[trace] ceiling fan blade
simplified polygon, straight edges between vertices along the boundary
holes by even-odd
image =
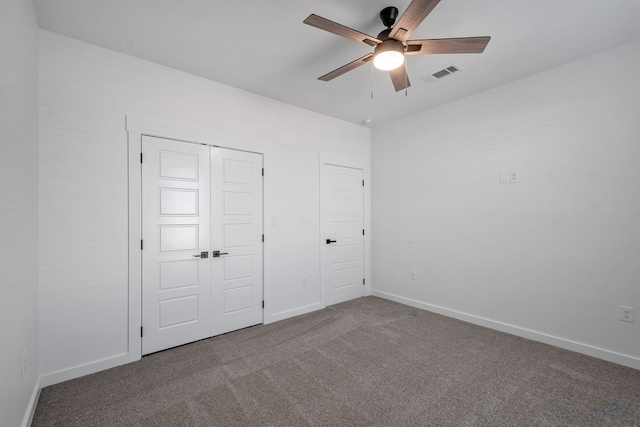
[[[329,81],[339,76],[360,66],[370,61],[373,57],[373,53],[370,53],[330,72],[318,78],[318,80]]]
[[[406,55],[442,54],[482,53],[485,49],[491,38],[490,36],[483,36],[481,37],[451,38],[439,39],[408,40],[406,43]]]
[[[441,0],[413,0],[400,18],[390,32],[389,37],[405,42],[411,34],[431,12],[439,2]]]
[[[389,74],[392,80],[396,92],[400,91],[407,88],[411,86],[406,70],[405,66],[403,63],[401,66],[393,70],[389,70]]]
[[[383,41],[376,38],[352,29],[314,14],[312,14],[303,21],[303,23],[329,32],[369,46],[375,46]]]

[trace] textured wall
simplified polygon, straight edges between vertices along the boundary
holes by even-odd
[[[640,368],[640,322],[626,324],[617,320],[619,304],[640,309],[640,119],[640,84],[633,70],[640,68],[640,41],[376,128],[372,135],[373,290],[380,295],[461,318],[613,360]],[[499,184],[499,172],[518,171],[518,184]],[[409,270],[416,269],[416,280],[410,280]],[[437,84],[456,84],[454,80]]]
[[[40,163],[41,179],[41,339],[43,383],[55,382],[85,365],[91,365],[127,354],[128,320],[128,235],[127,136],[125,132],[125,115],[138,122],[153,121],[171,127],[172,123],[189,125],[188,131],[226,140],[229,146],[263,152],[266,172],[264,200],[265,218],[265,290],[267,322],[321,307],[319,265],[319,156],[368,166],[370,133],[368,129],[242,91],[217,83],[48,32],[40,31],[41,141]],[[298,225],[297,215],[306,215],[306,225]],[[279,216],[277,227],[270,224],[272,214]],[[301,286],[301,275],[308,277],[307,286]]]
[[[0,2],[0,136],[1,140],[0,169],[0,274],[0,426],[20,426],[33,403],[34,391],[37,391],[38,369],[38,163],[38,33],[37,24],[31,1],[12,0]],[[23,354],[26,350],[26,371],[22,376]]]

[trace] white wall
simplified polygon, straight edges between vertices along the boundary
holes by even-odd
[[[10,0],[0,2],[0,136],[1,140],[0,165],[0,267],[0,425],[9,427],[16,426],[27,421],[38,390],[38,297],[37,289],[38,277],[38,111],[38,32],[35,14],[31,1]],[[26,350],[26,371],[22,377],[23,354]]]
[[[265,153],[265,277],[266,323],[321,308],[319,266],[319,156],[365,166],[368,174],[370,130],[177,71],[45,31],[40,31],[40,153],[41,209],[40,224],[41,368],[45,385],[105,367],[132,351],[128,346],[128,207],[126,114],[130,123],[161,125],[169,129],[184,129],[185,136],[205,135],[233,148],[251,149]],[[305,215],[307,225],[298,225],[297,215]],[[271,215],[278,215],[278,225],[271,226]],[[301,275],[307,275],[307,286],[301,286]]]
[[[372,134],[372,156],[373,294],[640,368],[640,89],[640,41],[376,128]],[[636,323],[624,323],[617,320],[619,304],[636,307]],[[498,171],[518,170],[520,183],[499,185]],[[417,281],[409,280],[409,269],[416,269]]]

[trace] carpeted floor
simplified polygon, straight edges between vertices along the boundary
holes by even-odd
[[[329,307],[324,310],[269,325],[254,327],[144,357],[141,361],[43,389],[32,426],[213,426],[268,425],[293,426],[640,426],[640,371],[477,326],[373,297],[368,297]]]

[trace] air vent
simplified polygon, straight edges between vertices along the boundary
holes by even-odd
[[[433,83],[451,74],[461,71],[460,67],[456,65],[452,65],[430,75],[426,75],[419,78],[429,84]]]
[[[433,74],[431,75],[439,79],[446,76],[450,74],[450,72],[445,69],[440,71],[439,71]]]

